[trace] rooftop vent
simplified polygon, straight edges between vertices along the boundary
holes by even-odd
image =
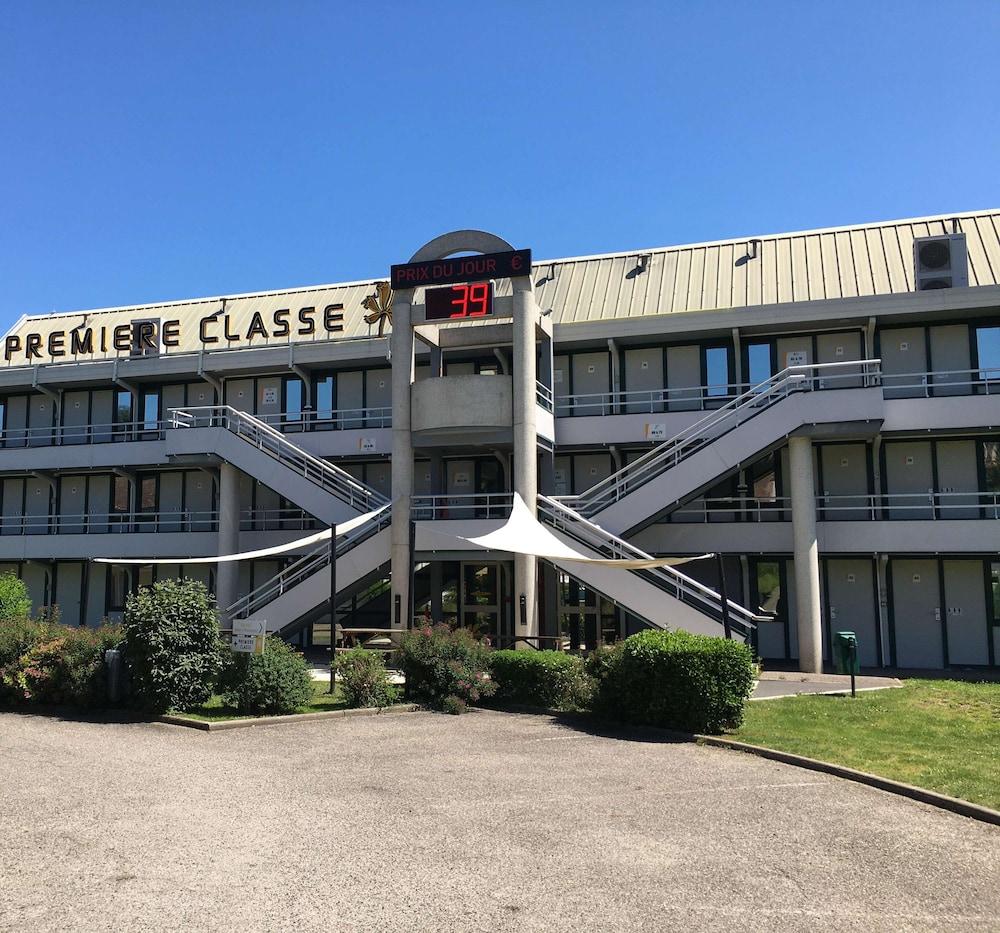
[[[917,291],[968,286],[968,268],[965,236],[962,232],[938,236],[915,238],[914,243],[914,256],[915,286]]]

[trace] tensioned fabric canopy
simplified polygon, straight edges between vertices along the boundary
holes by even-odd
[[[436,527],[429,533],[443,539],[452,538],[485,550],[499,551],[530,555],[553,561],[569,561],[607,566],[630,570],[654,568],[677,565],[714,556],[707,554],[691,557],[666,557],[642,559],[623,559],[595,558],[565,542],[534,517],[519,494],[515,493],[510,517],[501,527],[481,535],[462,534],[463,522],[449,522],[448,532]]]
[[[209,557],[183,558],[174,557],[157,559],[93,558],[94,562],[117,564],[192,564],[219,563],[254,559],[282,553],[304,547],[330,538],[332,529],[328,528],[314,534],[280,545],[248,552]],[[335,526],[338,537],[364,524],[388,508],[388,504],[380,508]]]

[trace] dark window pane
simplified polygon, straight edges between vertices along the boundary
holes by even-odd
[[[706,373],[707,395],[716,397],[727,395],[729,391],[729,353],[728,348],[710,348],[706,350]]]
[[[119,390],[116,395],[116,400],[115,421],[119,423],[126,423],[132,421],[132,395],[130,392]]]
[[[114,477],[113,500],[113,510],[116,512],[128,512],[129,508],[129,481],[125,477],[118,476]]]
[[[780,575],[779,563],[770,561],[757,562],[756,569],[759,608],[761,612],[777,616],[779,615],[779,604],[781,600]]]
[[[979,379],[1000,379],[1000,327],[982,327],[977,329],[977,340],[978,358],[980,371]]]
[[[1000,492],[1000,441],[985,441],[983,445],[983,462],[985,481],[985,492]]]

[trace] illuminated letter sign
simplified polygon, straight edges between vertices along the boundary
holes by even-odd
[[[464,282],[476,282],[490,279],[511,278],[529,275],[531,270],[531,249],[467,256],[462,256],[430,261],[391,265],[390,278],[392,289],[403,289],[421,286],[443,285]]]

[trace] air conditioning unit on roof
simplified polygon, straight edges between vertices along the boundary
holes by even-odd
[[[914,242],[914,271],[915,287],[917,291],[942,288],[963,287],[968,286],[968,266],[965,233],[954,233],[944,235],[916,238]]]

